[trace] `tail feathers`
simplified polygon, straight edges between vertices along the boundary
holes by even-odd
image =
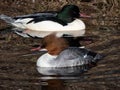
[[[7,16],[8,15],[1,14],[0,17],[0,19],[5,21],[6,23],[10,24],[15,27],[19,28],[24,29],[26,28],[24,24],[25,23],[19,22],[15,22],[16,20],[11,17]]]
[[[96,62],[103,58],[103,55],[97,53],[95,57],[94,58],[93,62]]]
[[[18,28],[20,29],[16,28],[11,29],[15,32],[14,33],[18,34],[18,35],[26,38],[30,37],[25,33],[23,31],[25,30]]]
[[[103,58],[103,55],[100,54],[95,52],[89,51],[88,52],[85,56],[85,57],[88,61],[93,62],[95,63]]]
[[[10,24],[14,23],[15,19],[12,18],[6,15],[2,14],[0,15],[0,19],[5,21],[5,22]]]

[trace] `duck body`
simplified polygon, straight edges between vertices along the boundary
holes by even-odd
[[[91,68],[87,65],[82,65],[84,66],[69,67],[65,68],[60,68],[46,67],[37,67],[37,70],[40,74],[45,75],[58,75],[56,76],[61,75],[70,75],[68,76],[76,75],[80,75],[80,74],[85,72],[89,70]],[[68,78],[70,79],[69,76]]]
[[[94,52],[92,52],[88,50],[83,48],[74,47],[70,47],[64,50],[58,55],[51,55],[48,53],[43,54],[37,61],[37,66],[42,67],[70,67],[84,65],[89,64],[93,62],[97,62],[100,58],[101,60],[101,55],[98,54]]]
[[[79,36],[84,35],[85,31],[85,25],[83,21],[79,19],[78,19],[80,15],[79,12],[79,8],[77,6],[73,5],[68,5],[64,6],[59,12],[50,12],[42,13],[32,14],[28,15],[18,16],[14,18],[9,17],[5,15],[0,15],[0,18],[4,20],[8,23],[17,28],[15,32],[20,35],[22,36],[22,35],[26,34],[27,37],[31,36],[34,37],[43,37],[52,33],[55,32],[60,36],[64,34],[66,34],[74,36]],[[18,31],[22,31],[21,33]]]
[[[28,23],[26,27],[28,27],[32,29],[33,30],[28,30],[24,32],[26,33],[33,37],[42,37],[42,38],[54,32],[58,35],[57,36],[61,37],[61,36],[65,35],[77,37],[78,36],[83,36],[85,33],[85,24],[83,23],[84,22],[78,19],[75,20],[67,25],[64,26],[60,24],[53,21],[47,20],[49,21],[42,21],[35,24],[34,23],[34,22],[29,24]],[[34,28],[35,31],[33,31]],[[47,25],[49,26],[46,26]]]

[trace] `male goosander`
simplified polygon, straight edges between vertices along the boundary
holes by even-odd
[[[41,56],[40,57],[37,61],[37,66],[40,67],[68,67],[77,66],[84,65],[88,64],[95,63],[100,59],[101,59],[101,55],[97,53],[91,51],[84,48],[73,47],[69,47],[69,44],[68,43],[64,38],[58,37],[54,34],[53,34],[46,36],[43,40],[43,45],[41,46],[46,48],[48,52],[44,54]]]
[[[83,21],[79,19],[78,19],[80,16],[80,11],[78,7],[79,6],[73,5],[66,5],[58,12],[50,12],[42,13],[32,14],[20,16],[18,16],[14,18],[12,18],[8,16],[4,15],[0,15],[0,19],[4,20],[5,21],[13,26],[17,28],[16,30],[15,28],[15,32],[20,35],[24,37],[30,37],[28,36],[37,37],[42,37],[42,38],[54,32],[56,32],[59,37],[63,35],[69,35],[67,36],[71,35],[75,37],[84,35],[85,33],[85,25]],[[81,17],[88,17],[90,16],[86,16],[83,14],[81,14]]]

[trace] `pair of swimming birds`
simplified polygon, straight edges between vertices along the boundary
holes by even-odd
[[[13,18],[10,17],[2,14],[1,16],[0,14],[0,19],[4,20],[6,22],[11,25],[15,27],[14,31],[19,35],[23,36],[24,37],[35,37],[46,38],[47,36],[48,40],[44,39],[46,43],[48,42],[52,42],[43,48],[47,48],[48,52],[44,54],[39,58],[37,62],[37,66],[44,67],[63,67],[76,66],[86,64],[88,64],[92,62],[96,62],[99,58],[100,60],[100,55],[94,52],[88,50],[84,48],[85,49],[83,49],[76,47],[69,47],[69,45],[66,46],[66,47],[59,50],[58,48],[62,47],[61,45],[65,46],[66,44],[65,42],[64,44],[61,37],[74,37],[83,36],[85,33],[85,27],[86,29],[85,23],[81,20],[78,18],[83,17],[91,17],[84,14],[80,14],[80,10],[79,10],[78,6],[74,5],[65,5],[60,11],[44,12],[33,14],[25,15],[21,16],[17,16]],[[54,43],[55,45],[58,41],[60,43],[60,47],[58,44],[58,47],[54,49]],[[52,33],[54,33],[56,34],[52,36],[55,37],[52,39],[50,38]],[[52,52],[56,54],[55,55],[50,53],[53,48],[53,50]],[[56,50],[57,50],[57,48],[60,53],[55,53]],[[53,46],[49,46],[52,44],[53,44]],[[46,47],[48,46],[49,48]]]

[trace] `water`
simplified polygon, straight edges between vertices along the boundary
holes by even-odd
[[[16,90],[63,90],[84,90],[88,89],[95,90],[99,90],[103,89],[103,90],[116,88],[116,90],[120,89],[120,59],[119,55],[120,47],[119,43],[120,39],[119,32],[119,25],[111,26],[104,25],[94,26],[92,25],[87,28],[87,32],[88,34],[93,36],[93,43],[85,46],[85,47],[102,54],[105,56],[101,61],[99,61],[95,67],[89,68],[88,66],[78,67],[69,68],[57,69],[44,68],[38,69],[40,68],[36,67],[36,63],[37,59],[44,53],[36,53],[30,52],[30,50],[34,44],[39,43],[40,43],[40,39],[24,38],[20,37],[12,32],[10,32],[10,28],[1,31],[0,34],[0,89],[2,90],[7,89],[7,90],[11,89]]]

